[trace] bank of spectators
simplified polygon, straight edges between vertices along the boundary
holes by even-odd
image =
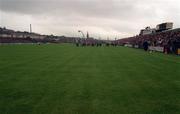
[[[173,29],[175,30],[170,30],[157,33],[146,35],[140,35],[136,36],[123,39],[118,40],[117,42],[119,45],[130,44],[134,47],[134,46],[138,46],[139,48],[143,48],[143,46],[144,42],[148,42],[149,47],[150,46],[159,47],[164,47],[164,53],[175,53],[177,52],[177,48],[180,48],[179,46],[180,44],[180,29]]]

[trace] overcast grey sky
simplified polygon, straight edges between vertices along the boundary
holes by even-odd
[[[164,22],[174,22],[174,27],[176,28],[180,27],[180,0],[0,0],[0,27],[5,26],[12,29],[25,31],[29,31],[29,24],[32,23],[33,31],[38,33],[45,34],[63,35],[70,36],[80,36],[80,34],[76,31],[81,30],[85,32],[89,30],[90,36],[97,37],[105,38],[110,37],[108,38],[114,39],[115,37],[120,38],[131,36],[138,34],[141,29],[147,26],[155,27],[158,24]]]

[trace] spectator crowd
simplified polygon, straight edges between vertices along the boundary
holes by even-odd
[[[180,29],[175,29],[173,30],[169,30],[157,33],[150,34],[146,35],[140,35],[136,36],[123,39],[118,40],[117,43],[120,45],[131,44],[133,48],[134,47],[137,46],[139,48],[144,48],[148,46],[158,47],[162,47],[164,48],[163,52],[166,53],[177,53],[177,49],[180,48]]]

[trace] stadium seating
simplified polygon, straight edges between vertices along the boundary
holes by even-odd
[[[175,30],[170,30],[162,32],[146,35],[140,35],[132,37],[121,39],[116,42],[120,45],[130,44],[134,46],[139,46],[137,47],[141,48],[143,47],[143,43],[146,41],[148,42],[150,46],[159,47],[164,47],[164,51],[168,51],[168,53],[172,53],[170,52],[176,53],[178,48],[180,48],[178,45],[179,45],[180,39],[180,29],[173,29]]]

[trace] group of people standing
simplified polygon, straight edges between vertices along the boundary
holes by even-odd
[[[111,46],[115,47],[119,45],[115,42],[109,42],[100,40],[90,39],[76,39],[76,42],[75,43],[77,47],[83,46],[81,47],[88,46],[93,46],[91,47],[97,46],[95,47],[107,46],[107,47]]]
[[[77,47],[82,46],[98,46],[96,47],[102,46],[103,42],[98,40],[90,39],[91,38],[87,39],[76,39],[76,43],[75,41]]]
[[[170,40],[172,39],[165,41],[164,40],[162,47],[163,45],[163,53],[168,54],[172,53],[173,54],[177,54],[178,50],[179,48],[180,50],[180,41],[176,40]],[[153,44],[149,42],[151,41],[144,41],[143,44],[143,48],[146,52],[147,51],[149,50],[149,46],[154,46],[155,48],[155,45],[151,45]]]

